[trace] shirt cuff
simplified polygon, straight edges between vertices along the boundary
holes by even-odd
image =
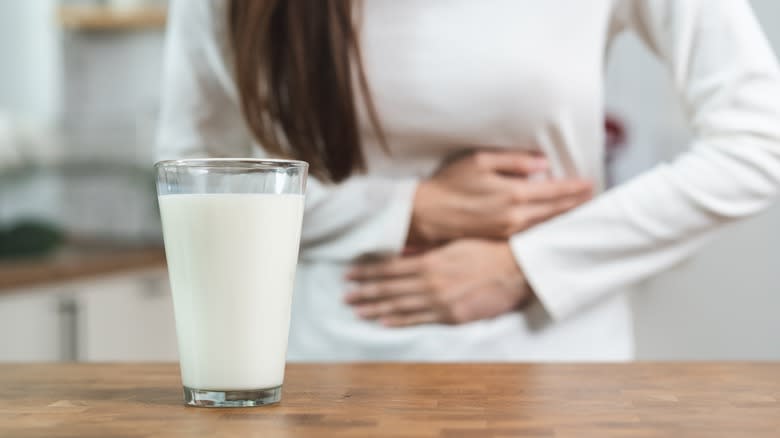
[[[383,209],[382,222],[378,229],[381,230],[382,241],[379,246],[382,252],[387,252],[395,254],[401,253],[405,247],[407,241],[413,210],[415,196],[419,181],[416,179],[406,179],[397,181],[396,182],[392,193]]]
[[[528,283],[536,296],[553,320],[562,320],[575,313],[580,304],[571,293],[577,290],[573,285],[564,284],[562,280],[561,269],[565,269],[549,253],[545,245],[544,233],[536,227],[515,235],[510,239],[510,248]]]

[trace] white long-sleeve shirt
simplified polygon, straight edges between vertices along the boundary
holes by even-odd
[[[289,353],[290,359],[509,360],[625,360],[633,355],[630,311],[624,293],[631,285],[672,265],[697,249],[720,225],[763,211],[774,199],[780,182],[780,78],[777,62],[745,0],[530,0],[366,0],[360,23],[364,68],[390,149],[387,155],[373,136],[364,113],[360,115],[369,170],[335,186],[310,180],[296,287]],[[416,184],[451,154],[482,147],[542,151],[552,163],[553,176],[582,176],[601,183],[603,172],[603,91],[605,56],[613,39],[624,30],[634,32],[667,67],[695,134],[691,147],[671,163],[662,164],[581,207],[512,237],[510,243],[540,302],[523,311],[458,326],[429,325],[393,330],[357,318],[343,302],[345,266],[356,257],[370,253],[398,253],[405,242]],[[264,155],[253,142],[240,113],[227,42],[224,0],[172,2],[167,42],[159,148],[159,158]]]

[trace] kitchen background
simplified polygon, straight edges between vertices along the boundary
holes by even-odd
[[[0,142],[0,361],[74,360],[93,361],[175,360],[176,350],[172,308],[164,265],[151,169],[153,140],[158,103],[166,6],[162,0],[66,1],[60,0],[0,1]],[[642,359],[780,359],[780,236],[780,206],[759,217],[729,228],[699,255],[642,286],[634,298],[638,355]],[[689,137],[680,107],[669,86],[663,69],[633,37],[624,37],[615,47],[608,67],[607,108],[625,127],[627,136],[612,165],[613,180],[620,181],[680,152]],[[752,0],[755,11],[775,49],[780,51],[780,1]]]

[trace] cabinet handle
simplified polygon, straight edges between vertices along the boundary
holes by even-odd
[[[79,357],[78,338],[78,310],[78,304],[75,298],[67,296],[60,298],[58,305],[58,309],[60,324],[60,357],[62,361],[77,361]]]

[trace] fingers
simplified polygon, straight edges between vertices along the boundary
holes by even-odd
[[[547,170],[548,164],[545,158],[538,155],[525,152],[511,151],[482,151],[474,154],[471,158],[473,159],[476,166],[484,170],[488,170],[500,173],[515,175],[529,175],[538,172]]]
[[[377,281],[362,284],[355,289],[346,294],[345,299],[346,303],[352,305],[358,304],[364,302],[369,302],[385,300],[389,298],[418,293],[424,290],[424,285],[422,280],[418,278],[401,278],[399,279],[393,279]]]
[[[364,281],[375,280],[383,278],[407,276],[420,272],[421,268],[421,260],[419,256],[406,256],[404,257],[398,257],[379,262],[356,264],[346,275],[346,279],[354,281]]]
[[[388,317],[394,317],[410,313],[434,311],[426,294],[417,294],[415,295],[409,295],[394,297],[381,301],[366,302],[355,307],[355,311],[358,316],[364,319],[380,319]]]
[[[524,203],[559,200],[565,198],[580,196],[589,196],[592,192],[593,186],[590,181],[577,179],[566,179],[564,180],[534,181],[532,182],[518,182],[516,179],[507,183],[514,185],[512,192],[514,201],[520,203]]]
[[[443,322],[440,315],[434,311],[424,311],[422,312],[417,312],[399,315],[394,315],[382,318],[380,321],[385,327],[406,327],[424,324],[439,323]]]

